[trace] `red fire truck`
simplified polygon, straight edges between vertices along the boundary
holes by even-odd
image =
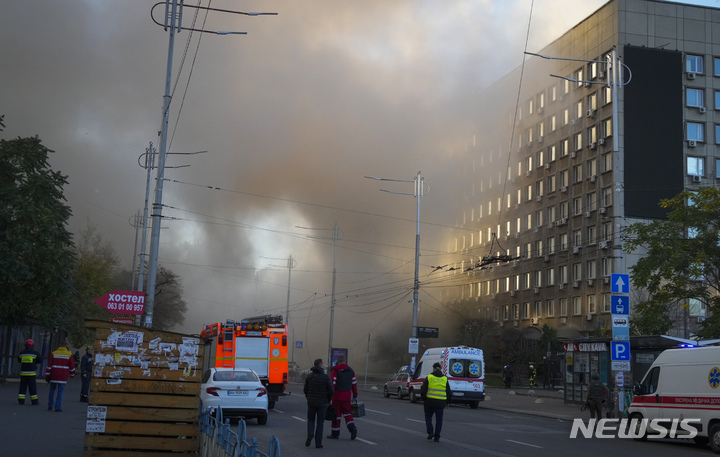
[[[232,368],[241,367],[250,368],[254,370],[268,390],[269,408],[273,408],[280,396],[284,395],[285,388],[288,381],[288,341],[287,326],[283,324],[283,315],[266,315],[243,319],[239,323],[233,320],[228,320],[224,323],[206,324],[200,336],[209,341],[206,345],[205,363],[207,367],[221,367]]]

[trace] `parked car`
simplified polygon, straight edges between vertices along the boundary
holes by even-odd
[[[396,373],[385,383],[383,391],[384,396],[387,398],[391,395],[397,395],[399,399],[403,399],[404,397],[408,396],[409,392],[410,376],[408,373]]]
[[[255,418],[259,425],[266,425],[268,415],[268,393],[255,372],[248,368],[211,368],[203,374],[201,381],[201,398],[204,409],[211,408],[214,413],[220,407],[223,418],[244,418],[248,419]]]

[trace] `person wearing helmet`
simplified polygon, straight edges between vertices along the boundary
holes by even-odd
[[[34,350],[34,342],[31,338],[25,341],[25,348],[17,358],[21,365],[20,380],[20,385],[18,397],[18,402],[21,406],[25,403],[26,393],[29,387],[31,401],[32,405],[38,405],[38,399],[36,379],[37,364],[42,362],[42,357],[38,352]]]
[[[506,389],[510,389],[512,386],[512,382],[514,375],[510,365],[506,365],[504,368],[503,377]]]
[[[80,402],[88,402],[89,398],[89,389],[93,366],[93,348],[89,345],[85,347],[85,353],[81,360],[80,365],[81,376],[82,384],[80,396]]]

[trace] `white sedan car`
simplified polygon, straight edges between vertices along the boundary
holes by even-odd
[[[203,374],[201,382],[201,398],[203,407],[206,411],[209,407],[214,411],[219,407],[222,411],[223,418],[257,418],[258,424],[263,425],[267,424],[268,408],[268,398],[267,389],[263,386],[256,373],[248,368],[211,368]]]

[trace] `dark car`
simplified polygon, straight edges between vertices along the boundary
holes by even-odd
[[[399,399],[403,399],[404,397],[408,396],[409,392],[409,387],[410,375],[407,373],[396,373],[385,383],[383,391],[384,396],[387,398],[391,395],[397,395]]]

